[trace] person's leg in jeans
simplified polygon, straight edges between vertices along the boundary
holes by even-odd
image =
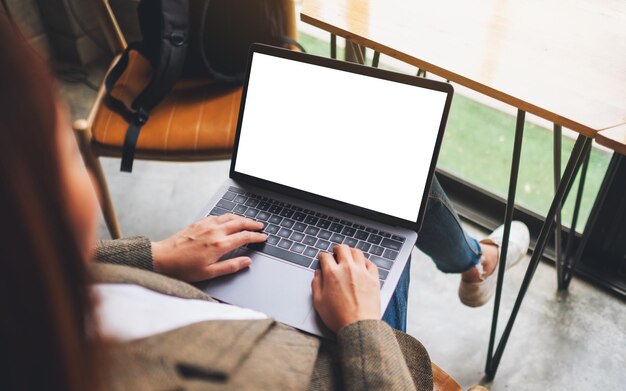
[[[408,301],[408,294],[410,278],[410,267],[411,259],[409,259],[401,276],[397,286],[391,298],[388,306],[383,316],[382,320],[395,329],[406,332],[407,313]]]
[[[462,273],[464,278],[471,279],[476,272],[475,266],[480,262],[483,251],[489,252],[490,257],[497,263],[497,249],[482,245],[463,230],[457,215],[435,176],[432,183],[423,222],[416,245],[422,251],[432,258],[439,270],[448,273]],[[402,274],[396,289],[383,318],[390,326],[402,331],[406,331],[406,319],[408,296],[408,290],[410,279],[410,259]]]
[[[457,214],[447,196],[435,176],[432,183],[423,222],[416,245],[419,249],[432,258],[438,269],[446,273],[463,273],[471,269],[478,264],[482,255],[482,250],[478,241],[467,234],[463,229]]]

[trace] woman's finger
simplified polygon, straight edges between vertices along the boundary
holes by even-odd
[[[355,263],[360,265],[364,265],[365,259],[363,252],[361,250],[354,248],[349,248],[352,257]]]
[[[259,222],[249,219],[237,216],[237,218],[233,219],[221,224],[221,228],[224,233],[228,235],[243,231],[257,231],[263,228],[263,223]]]
[[[247,244],[252,243],[259,243],[263,242],[267,240],[267,235],[262,233],[249,231],[242,231],[223,237],[218,243],[218,247],[221,253],[225,254],[235,249]]]
[[[204,268],[205,275],[203,279],[209,279],[225,275],[234,273],[239,271],[250,266],[252,262],[249,257],[238,257],[230,259],[216,262]]]
[[[365,265],[368,272],[373,276],[375,276],[378,280],[379,276],[379,271],[377,267],[374,263],[367,259],[365,259]]]
[[[314,303],[319,301],[321,299],[323,279],[321,270],[317,269],[314,274],[311,284],[313,299]]]
[[[336,255],[337,260],[337,264],[338,263],[346,262],[351,263],[355,260],[353,260],[353,255],[350,249],[347,245],[342,244],[340,245],[335,246],[334,251]]]
[[[330,272],[333,268],[337,267],[337,264],[332,254],[325,252],[320,252],[319,256],[318,256],[321,268],[322,274],[323,275]]]
[[[218,223],[225,223],[229,221],[241,218],[241,217],[232,213],[226,213],[226,214],[219,216],[216,217],[215,220]]]
[[[204,228],[209,228],[218,224],[222,224],[226,222],[240,217],[232,213],[228,213],[223,215],[218,216],[214,216],[210,215],[200,219],[195,223]]]

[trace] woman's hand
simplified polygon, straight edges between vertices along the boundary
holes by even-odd
[[[312,284],[314,306],[326,326],[336,333],[344,327],[359,320],[380,319],[380,286],[377,267],[371,262],[365,258],[362,251],[343,245],[337,245],[334,249],[336,259],[330,253],[320,253],[319,257],[321,269],[316,271]]]
[[[238,257],[218,262],[219,258],[231,251],[246,244],[264,242],[268,235],[252,231],[257,231],[263,229],[263,223],[231,214],[226,214],[218,217],[210,216],[202,219],[170,237],[162,241],[152,243],[152,248],[155,272],[189,282],[195,282],[233,273],[249,266],[251,262],[250,257]]]

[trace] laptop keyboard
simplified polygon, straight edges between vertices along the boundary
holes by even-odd
[[[313,270],[319,268],[318,253],[326,251],[331,253],[334,245],[342,243],[363,251],[366,258],[377,265],[382,286],[405,241],[404,237],[392,234],[372,228],[259,195],[231,186],[209,213],[216,216],[231,213],[265,223],[262,232],[268,234],[267,242],[247,245],[249,249],[270,255]]]

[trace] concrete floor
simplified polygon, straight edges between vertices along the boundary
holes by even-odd
[[[568,294],[557,294],[555,272],[552,266],[540,264],[521,310],[495,380],[491,383],[482,383],[492,308],[492,302],[477,310],[463,306],[457,298],[459,276],[439,273],[427,256],[415,249],[411,271],[411,282],[408,317],[408,332],[422,341],[430,353],[432,360],[442,367],[465,388],[481,383],[493,390],[618,390],[626,390],[626,304],[583,281],[574,278]],[[229,162],[195,163],[165,163],[136,161],[132,174],[120,173],[118,159],[102,159],[112,195],[124,235],[145,235],[155,240],[164,238],[192,222],[208,198],[228,175]],[[81,84],[62,84],[62,95],[69,101],[73,119],[84,116],[95,93]],[[506,274],[501,323],[505,322],[527,265],[527,259]],[[468,231],[478,238],[486,234],[465,223]],[[101,222],[100,237],[109,238],[105,226]]]

